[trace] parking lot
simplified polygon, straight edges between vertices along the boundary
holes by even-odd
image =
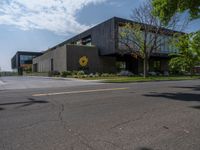
[[[0,149],[4,150],[34,150],[38,149],[45,150],[137,150],[200,150],[200,80],[176,81],[150,82],[142,83],[106,84],[95,81],[88,81],[69,79],[64,80],[48,78],[34,77],[5,77],[0,79]]]

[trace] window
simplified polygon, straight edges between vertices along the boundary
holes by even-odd
[[[33,56],[27,55],[20,55],[20,65],[25,64],[32,64],[32,60]]]
[[[91,35],[88,36],[82,39],[82,44],[84,45],[91,46],[92,44],[92,40]]]
[[[116,65],[118,71],[125,70],[126,70],[126,63],[123,61],[118,61],[117,60]]]
[[[161,62],[159,61],[154,61],[153,66],[155,71],[158,70],[160,70],[161,64]]]
[[[79,40],[75,43],[78,45],[82,45],[82,41],[80,40]]]

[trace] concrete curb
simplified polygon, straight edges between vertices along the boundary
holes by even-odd
[[[70,78],[56,77],[51,77],[37,76],[23,76],[26,77],[40,78],[49,79],[58,80],[62,80],[75,81],[88,82],[101,82],[104,80],[87,80],[74,78]]]

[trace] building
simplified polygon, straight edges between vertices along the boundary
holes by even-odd
[[[58,71],[60,72],[68,70],[70,71],[75,70],[85,70],[88,72],[104,72],[115,73],[121,70],[128,70],[136,74],[143,72],[143,63],[142,59],[138,57],[131,54],[120,55],[120,51],[122,47],[119,41],[119,32],[122,30],[125,23],[136,23],[129,20],[114,17],[84,32],[49,49],[42,55],[33,59],[33,71],[38,72]],[[150,71],[159,71],[161,72],[168,71],[169,52],[178,50],[169,48],[171,47],[167,43],[161,47],[160,50],[152,54],[150,61]],[[168,31],[172,34],[166,34],[160,35],[164,40],[168,40],[176,32],[168,29],[162,29]]]
[[[32,59],[35,57],[37,57],[43,54],[44,53],[38,52],[32,52],[18,51],[13,57],[11,60],[11,68],[16,71],[20,74],[22,74],[23,70],[30,69],[31,71],[32,67]]]

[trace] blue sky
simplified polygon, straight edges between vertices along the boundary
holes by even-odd
[[[132,10],[145,0],[76,0],[39,0],[35,1],[27,0],[1,0],[0,3],[0,64],[1,70],[11,70],[10,64],[10,60],[14,54],[18,51],[43,51],[93,26],[114,16],[126,18],[129,18]],[[186,30],[188,32],[195,31],[200,29],[200,20],[192,22]]]

